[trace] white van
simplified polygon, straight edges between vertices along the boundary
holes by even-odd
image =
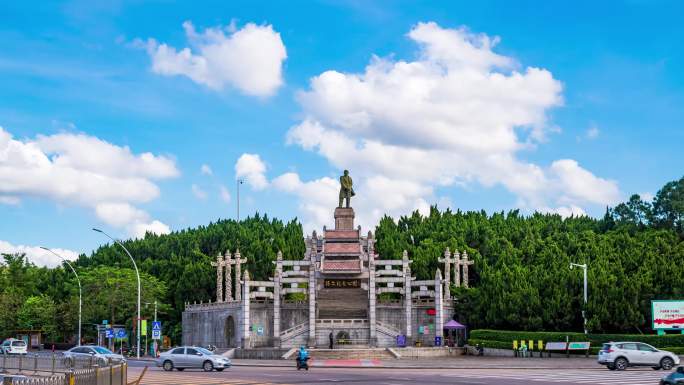
[[[4,341],[0,347],[3,353],[8,354],[27,354],[27,344],[22,340],[11,338]]]

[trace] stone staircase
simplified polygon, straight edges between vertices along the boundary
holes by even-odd
[[[391,360],[396,358],[387,349],[383,348],[347,349],[341,348],[339,349],[312,349],[309,351],[311,357],[315,360],[338,360],[361,359],[368,359]]]
[[[318,319],[366,319],[368,316],[368,295],[366,291],[362,289],[321,289],[318,293],[317,301],[318,305]]]

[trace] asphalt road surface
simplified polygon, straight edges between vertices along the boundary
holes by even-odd
[[[166,372],[151,365],[142,381],[142,385],[232,385],[247,384],[251,385],[324,384],[349,383],[354,384],[393,385],[436,384],[474,385],[500,384],[513,385],[547,384],[638,385],[657,385],[661,377],[668,372],[647,369],[632,369],[622,372],[616,372],[603,369],[430,369],[423,370],[382,368],[360,369],[313,368],[307,372],[285,367],[234,367],[223,372],[214,372],[206,373],[200,370],[191,370]],[[139,367],[129,367],[129,381],[135,380],[143,369]]]

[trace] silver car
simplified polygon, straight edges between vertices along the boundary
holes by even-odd
[[[72,367],[77,366],[77,363],[91,362],[92,359],[92,363],[101,366],[105,366],[111,363],[116,364],[121,363],[126,361],[122,355],[114,353],[108,349],[100,346],[78,346],[64,352],[64,365],[67,367]]]
[[[624,370],[630,366],[649,366],[655,369],[671,370],[675,365],[679,365],[680,361],[679,357],[671,352],[657,349],[650,345],[639,342],[612,342],[603,344],[598,356],[598,363],[605,366],[611,370]]]
[[[213,370],[222,371],[226,368],[230,368],[232,362],[229,358],[218,355],[204,348],[192,346],[185,346],[171,349],[167,352],[161,353],[156,362],[157,366],[161,367],[167,371],[172,371],[174,368],[181,371],[187,368],[200,368],[208,372]]]

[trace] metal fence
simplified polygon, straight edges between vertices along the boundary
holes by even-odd
[[[14,384],[25,385],[127,385],[127,364],[123,362],[115,362],[94,357],[66,357],[56,354],[42,355],[38,354],[24,355],[11,355],[3,354],[0,360],[0,369],[4,375],[2,385]],[[29,378],[22,378],[18,376],[26,376]]]

